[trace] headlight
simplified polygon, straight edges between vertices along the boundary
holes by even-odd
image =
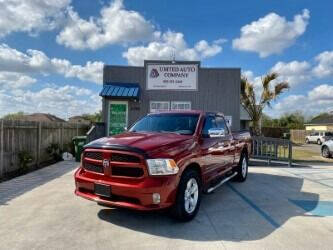
[[[147,160],[146,161],[148,166],[148,170],[150,175],[168,175],[177,174],[179,170],[179,169],[174,160],[170,159],[149,159]]]

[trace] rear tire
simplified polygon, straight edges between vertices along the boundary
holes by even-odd
[[[239,163],[237,167],[237,174],[234,178],[234,180],[240,182],[244,182],[246,180],[248,172],[248,156],[244,151],[241,155]]]
[[[199,209],[201,200],[201,193],[202,185],[200,176],[198,172],[192,169],[185,171],[182,175],[178,188],[176,199],[175,203],[171,210],[172,216],[181,221],[189,221],[193,219],[196,215]]]
[[[324,146],[322,149],[322,156],[325,158],[330,158],[331,156],[329,149],[327,146]]]
[[[308,138],[306,138],[305,141],[306,144],[309,144],[310,142]]]
[[[320,139],[318,139],[317,142],[318,145],[321,145],[322,143]]]

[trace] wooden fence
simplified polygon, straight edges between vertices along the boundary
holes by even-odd
[[[0,177],[4,176],[4,174],[17,170],[19,167],[19,160],[18,156],[19,152],[29,152],[33,159],[31,165],[38,165],[46,161],[50,160],[50,157],[46,151],[46,148],[52,143],[57,143],[62,150],[68,150],[68,146],[71,142],[73,137],[79,135],[85,135],[89,128],[88,125],[68,123],[48,123],[42,122],[22,121],[0,120]]]
[[[294,143],[299,143],[304,144],[305,142],[305,137],[310,134],[311,131],[301,130],[292,129],[291,131],[290,129],[290,140]]]

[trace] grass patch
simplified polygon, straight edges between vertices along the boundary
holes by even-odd
[[[317,152],[313,152],[309,150],[304,149],[299,147],[293,147],[293,151],[292,155],[293,161],[308,162],[332,162],[333,164],[333,159],[328,159],[324,158]]]

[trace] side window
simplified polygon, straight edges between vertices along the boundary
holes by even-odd
[[[202,131],[202,135],[206,136],[207,134],[208,136],[208,130],[214,128],[216,128],[215,117],[213,116],[207,116],[205,119],[204,125]]]
[[[217,128],[219,128],[224,130],[226,135],[230,134],[229,133],[229,130],[223,117],[221,116],[216,116],[216,122]]]
[[[315,132],[314,134],[315,136],[319,136],[319,132]]]

